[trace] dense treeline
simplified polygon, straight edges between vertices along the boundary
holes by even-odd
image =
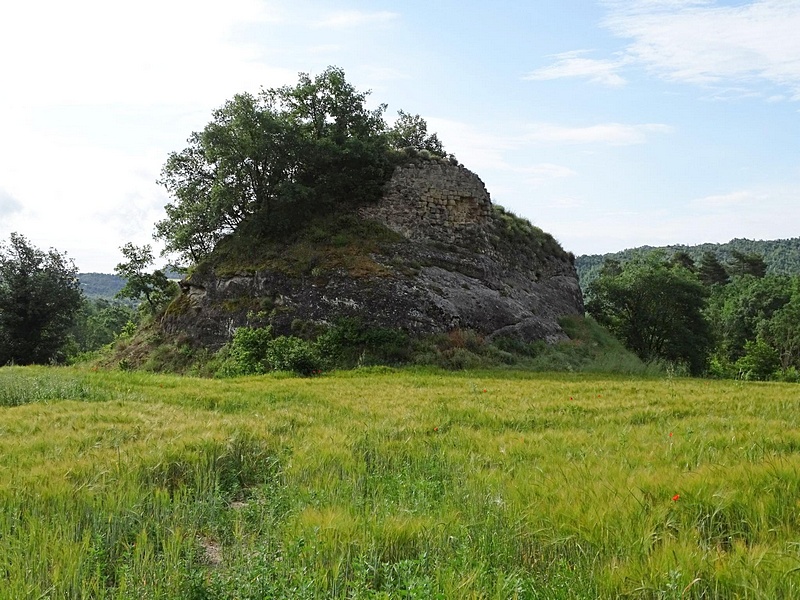
[[[713,253],[723,264],[733,259],[734,252],[745,254],[756,254],[762,257],[767,267],[767,275],[800,275],[800,238],[762,241],[761,240],[735,239],[725,244],[675,245],[660,247],[645,246],[606,254],[584,255],[576,257],[576,267],[582,289],[586,292],[592,281],[598,277],[606,259],[627,262],[638,256],[643,256],[657,250],[670,254],[681,252],[688,254],[694,262],[699,262],[706,253]]]
[[[149,272],[153,257],[148,245],[140,248],[127,244],[121,249],[127,260],[117,266],[115,275],[97,274],[79,275],[73,261],[55,249],[44,251],[36,247],[26,237],[12,232],[8,241],[0,244],[0,366],[8,364],[60,363],[78,360],[122,338],[130,337],[138,326],[148,321],[171,300],[177,291],[177,285],[161,270]]]
[[[625,263],[608,257],[587,289],[587,311],[616,335],[630,349],[646,361],[663,361],[684,367],[693,374],[758,379],[800,380],[800,275],[769,274],[766,259],[757,254],[732,250],[726,262],[708,250],[696,262],[686,251],[678,251],[670,257],[660,249],[636,255]]]

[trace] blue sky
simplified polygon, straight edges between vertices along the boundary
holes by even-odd
[[[484,1],[232,0],[138,0],[134,3],[102,0],[17,0],[0,6],[0,240],[17,230],[40,247],[66,251],[81,271],[112,272],[125,242],[147,243],[169,197],[155,182],[169,152],[181,150],[191,132],[203,128],[216,108],[236,93],[295,82],[298,71],[317,74],[330,64],[341,67],[358,90],[372,90],[371,101],[388,103],[388,120],[400,109],[424,116],[450,152],[485,181],[492,199],[549,232],[575,254],[603,253],[646,244],[724,242],[736,237],[772,239],[800,236],[800,0],[597,0]]]

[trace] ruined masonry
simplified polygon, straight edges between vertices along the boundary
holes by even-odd
[[[417,164],[412,163],[397,168],[387,186],[380,203],[362,208],[360,212],[362,217],[379,221],[409,239],[416,241],[435,241],[458,244],[465,235],[482,231],[488,222],[492,211],[490,196],[483,182],[476,174],[461,166],[456,166],[444,161],[430,161]]]

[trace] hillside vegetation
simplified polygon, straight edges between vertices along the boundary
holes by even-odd
[[[484,372],[361,370],[303,379],[273,375],[221,381],[137,373],[87,371],[70,368],[0,368],[0,565],[0,598],[190,599],[337,598],[791,598],[800,595],[800,522],[796,508],[800,490],[800,398],[789,385],[695,380]]]
[[[588,287],[599,275],[605,260],[609,259],[624,262],[650,253],[655,250],[660,250],[669,255],[679,252],[685,252],[698,264],[705,253],[710,252],[725,264],[732,259],[735,250],[744,254],[756,254],[764,258],[768,274],[779,275],[800,275],[800,238],[792,238],[778,240],[761,240],[735,239],[723,244],[713,244],[709,243],[691,246],[683,245],[674,245],[657,247],[645,246],[605,254],[583,255],[576,257],[575,264],[582,289],[586,291]]]
[[[646,362],[662,361],[681,366],[696,375],[705,374],[717,377],[771,380],[800,381],[800,275],[771,275],[766,260],[760,254],[731,250],[731,257],[724,262],[712,251],[705,251],[698,262],[685,251],[676,251],[670,256],[664,250],[640,250],[625,261],[606,258],[596,277],[586,288],[586,310],[602,325],[608,328],[629,349]]]

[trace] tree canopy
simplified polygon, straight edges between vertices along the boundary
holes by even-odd
[[[372,109],[367,107],[368,93],[360,92],[347,82],[342,69],[330,67],[315,78],[301,72],[297,85],[262,90],[259,94],[238,94],[214,112],[212,121],[201,131],[191,134],[186,149],[171,154],[162,170],[161,181],[174,201],[166,205],[167,218],[156,224],[155,238],[164,240],[166,252],[176,252],[194,263],[209,254],[220,240],[247,222],[260,231],[292,226],[312,213],[333,210],[344,204],[352,205],[378,198],[382,186],[391,175],[397,148],[402,145],[444,153],[436,134],[430,135],[422,117],[401,112],[396,124],[391,129],[384,120],[385,104]]]
[[[760,278],[766,276],[767,266],[763,257],[755,253],[744,253],[733,249],[732,254],[731,263],[728,270],[731,274],[738,276],[749,275]]]
[[[610,264],[590,286],[587,310],[596,320],[607,327],[631,350],[645,361],[663,360],[685,364],[693,374],[702,372],[705,366],[707,350],[711,341],[709,328],[703,314],[706,300],[706,291],[695,275],[676,261],[671,263],[660,253],[654,253],[644,258],[633,260],[621,266],[617,263]]]
[[[660,247],[644,246],[602,255],[583,255],[576,257],[575,265],[578,272],[581,286],[585,293],[589,285],[598,275],[606,258],[612,258],[623,263],[637,256],[643,256],[655,250],[663,251],[669,254],[682,251],[687,253],[699,268],[704,255],[707,253],[715,258],[726,275],[725,283],[728,277],[738,275],[738,272],[727,272],[731,268],[735,268],[734,251],[747,255],[761,257],[766,267],[766,275],[800,275],[800,237],[787,239],[771,240],[752,240],[739,238],[723,244],[707,243],[693,246],[673,245]],[[754,262],[750,268],[758,269]],[[752,270],[750,274],[757,275]]]
[[[587,292],[587,309],[598,321],[606,326],[629,348],[645,360],[660,359],[686,363],[693,373],[706,372],[713,376],[800,381],[800,276],[765,274],[764,260],[759,254],[734,251],[726,268],[710,250],[704,253],[696,270],[682,251],[678,251],[667,261],[663,252],[656,250],[623,263],[612,256],[607,258]]]
[[[149,312],[153,314],[166,305],[177,292],[177,285],[169,280],[164,271],[157,269],[150,272],[149,270],[155,260],[151,247],[147,245],[139,247],[131,243],[127,243],[119,249],[127,261],[118,264],[115,268],[115,273],[127,282],[117,294],[118,298],[127,298],[137,301],[144,299]]]
[[[724,266],[719,260],[714,253],[707,251],[702,256],[698,274],[700,279],[704,284],[709,286],[718,285],[726,285],[730,280],[729,274]]]
[[[747,354],[747,342],[753,343],[758,339],[774,341],[776,347],[780,346],[777,340],[785,340],[789,344],[795,332],[800,333],[800,322],[792,321],[791,316],[795,309],[794,305],[788,306],[794,297],[798,302],[798,279],[787,276],[770,275],[761,278],[750,275],[734,277],[729,284],[714,288],[709,302],[708,315],[715,334],[717,359],[733,364]],[[793,350],[788,350],[787,358],[793,357]],[[787,365],[796,361],[788,360]]]
[[[46,252],[37,249],[23,235],[12,233],[7,244],[0,245],[0,366],[12,362],[18,364],[47,363],[61,359],[60,354],[83,298],[77,277],[77,269],[70,259],[53,249]]]

